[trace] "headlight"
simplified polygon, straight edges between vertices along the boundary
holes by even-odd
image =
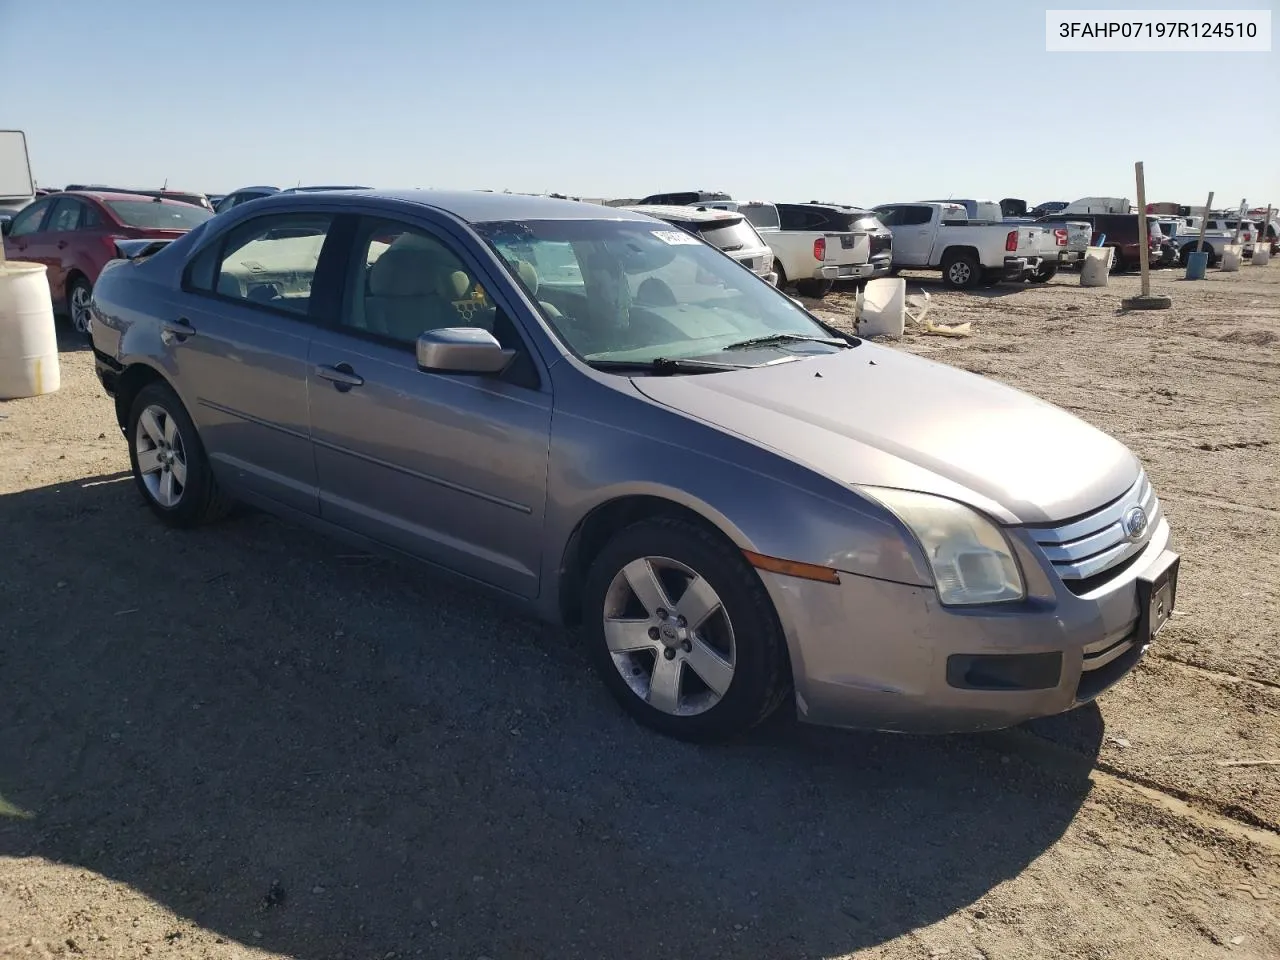
[[[952,606],[1014,602],[1025,598],[1024,582],[1017,562],[1003,533],[996,525],[974,510],[952,500],[923,493],[878,487],[857,487],[860,491],[892,511],[915,535],[930,565],[941,604]]]

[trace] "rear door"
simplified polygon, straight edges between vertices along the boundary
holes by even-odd
[[[344,293],[335,325],[317,331],[311,347],[309,374],[310,408],[322,517],[348,529],[454,571],[524,597],[537,596],[552,406],[550,388],[528,345],[509,319],[511,306],[503,304],[487,269],[452,233],[394,219],[361,216],[346,257]],[[427,328],[481,326],[518,353],[516,362],[503,377],[425,372],[416,365],[416,339]]]
[[[895,266],[925,266],[929,265],[935,230],[933,220],[935,208],[920,204],[903,204],[893,207],[891,228],[893,235],[893,262]]]
[[[327,252],[335,242],[333,215],[322,213],[278,213],[251,218],[230,230],[213,235],[192,258],[184,272],[182,290],[162,328],[179,390],[199,429],[214,468],[228,486],[308,514],[319,513],[315,463],[311,445],[308,400],[308,354],[315,325],[339,280],[338,267],[328,268]]]

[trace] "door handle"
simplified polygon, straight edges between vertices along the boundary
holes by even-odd
[[[195,335],[197,331],[186,318],[179,318],[175,321],[165,321],[160,324],[162,342],[170,344],[176,341],[183,342],[189,337]]]
[[[333,366],[321,365],[316,367],[316,375],[320,378],[332,382],[334,387],[341,392],[349,391],[353,386],[360,386],[364,384],[364,378],[356,374],[350,365],[344,362]]]

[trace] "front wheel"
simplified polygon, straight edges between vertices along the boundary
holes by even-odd
[[[91,328],[91,314],[92,286],[86,278],[77,276],[70,284],[67,291],[67,307],[73,329],[78,333],[86,337],[90,336]]]
[[[1044,283],[1050,281],[1057,273],[1060,266],[1056,263],[1041,263],[1035,270],[1030,272],[1027,278],[1030,282],[1039,283]]]
[[[697,741],[721,739],[745,732],[771,715],[790,691],[785,638],[767,591],[740,551],[705,529],[678,519],[646,520],[621,530],[605,547],[590,567],[584,593],[584,618],[592,660],[600,676],[620,704],[640,722],[672,737]]]
[[[1127,272],[1128,268],[1128,264],[1120,253],[1120,249],[1116,246],[1111,266],[1111,273],[1116,274]]]
[[[140,390],[131,407],[127,432],[133,475],[144,500],[164,523],[176,527],[192,527],[221,518],[230,510],[231,502],[220,490],[195,427],[179,398],[166,382],[154,382]]]

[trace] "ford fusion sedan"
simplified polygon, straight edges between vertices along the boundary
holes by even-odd
[[[182,528],[218,519],[237,499],[484,585],[555,623],[575,626],[604,684],[635,718],[672,736],[701,740],[738,734],[787,704],[812,723],[902,731],[959,731],[995,728],[1084,704],[1124,677],[1156,637],[1174,605],[1179,562],[1160,503],[1140,463],[1125,446],[1060,409],[985,378],[867,342],[828,326],[711,245],[644,214],[555,199],[501,194],[357,191],[274,196],[233,209],[166,244],[134,245],[102,274],[94,294],[92,329],[98,376],[113,400],[140,494],[162,522]]]

